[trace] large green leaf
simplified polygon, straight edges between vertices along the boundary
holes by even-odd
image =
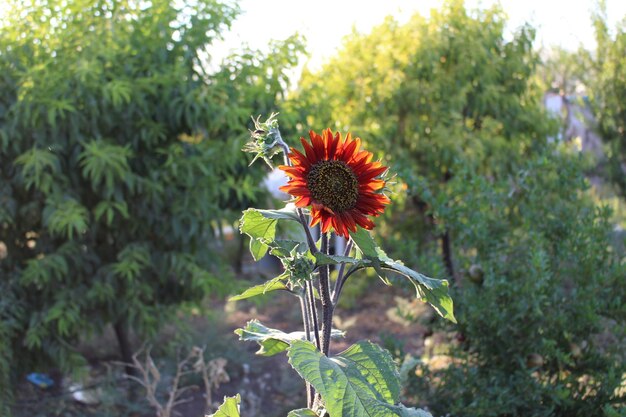
[[[289,204],[282,209],[276,210],[265,210],[257,209],[257,211],[265,217],[269,219],[284,220],[288,220],[299,221],[299,219],[295,205]]]
[[[287,417],[320,417],[313,410],[309,409],[296,409],[298,410],[293,410],[288,413]]]
[[[286,333],[279,330],[266,327],[257,320],[250,320],[244,328],[236,329],[235,332],[239,336],[241,341],[252,341],[256,342],[260,345],[260,349],[255,353],[265,356],[272,356],[287,349],[291,343],[298,341],[302,341],[306,340],[305,332],[301,331]],[[337,338],[344,336],[344,332],[333,329],[330,337]]]
[[[240,232],[250,236],[250,251],[254,259],[258,261],[260,259],[266,254],[268,247],[264,242],[265,241],[274,239],[277,219],[270,218],[266,217],[257,210],[255,209],[248,209],[243,212],[243,215],[240,221]]]
[[[370,261],[366,259],[359,259],[347,256],[335,255],[328,255],[321,252],[316,252],[315,255],[316,264],[319,266],[324,265],[349,264],[361,265],[370,263]]]
[[[358,229],[356,233],[351,233],[351,237],[362,254],[364,258],[369,260],[381,278],[388,281],[385,274],[385,270],[390,270],[402,275],[410,280],[416,290],[417,297],[430,303],[435,310],[443,317],[451,321],[456,323],[453,311],[453,301],[449,294],[449,285],[447,280],[441,280],[428,277],[405,266],[402,262],[391,259],[375,242],[367,231],[363,229]]]
[[[289,277],[287,275],[283,274],[264,283],[253,287],[249,288],[240,294],[230,298],[229,301],[236,301],[254,297],[260,295],[279,290],[289,290],[283,281]]]
[[[240,417],[239,407],[241,400],[240,395],[238,394],[233,397],[225,397],[222,405],[218,409],[215,413],[206,417]]]
[[[294,249],[299,250],[299,247],[307,246],[302,242],[291,240],[287,240],[277,239],[272,242],[268,242],[269,246],[271,247],[270,252],[273,255],[280,258],[288,258],[292,256],[292,252]]]
[[[376,250],[378,246],[371,236],[367,230],[358,227],[356,232],[351,232],[350,235],[352,239],[358,248],[366,258],[377,258],[377,254]]]
[[[251,237],[250,246],[250,251],[255,260],[259,260],[267,253],[268,247],[267,243],[273,241],[275,237],[275,231],[278,220],[291,220],[298,221],[298,218],[295,207],[288,206],[280,210],[260,210],[251,208],[244,211],[240,223],[240,232],[246,234]]]
[[[449,288],[448,281],[435,279],[428,277],[405,266],[402,262],[393,260],[386,255],[382,250],[378,249],[380,253],[378,258],[383,262],[384,267],[392,270],[408,278],[414,286],[416,290],[417,297],[425,300],[444,318],[456,323],[453,311],[453,301],[448,292]]]
[[[359,342],[338,355],[331,358],[325,356],[310,342],[294,341],[288,351],[289,361],[296,371],[318,391],[324,400],[327,411],[333,417],[388,417],[395,416],[418,417],[417,411],[397,404],[400,388],[398,371],[389,353],[371,342]]]

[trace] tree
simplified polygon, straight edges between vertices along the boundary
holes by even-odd
[[[597,121],[597,130],[607,145],[607,160],[605,175],[615,186],[618,195],[626,198],[626,58],[623,53],[626,48],[626,20],[622,20],[612,32],[608,27],[605,4],[601,2],[593,20],[596,32],[596,49],[594,53],[580,53],[583,61],[589,62],[590,69],[587,82],[590,92],[590,99]]]
[[[336,126],[340,121],[394,161],[394,168],[409,187],[408,207],[416,211],[422,223],[412,221],[411,230],[426,232],[437,237],[448,275],[454,279],[455,269],[452,254],[452,237],[446,224],[451,197],[448,184],[457,172],[475,166],[478,174],[495,177],[509,176],[515,163],[521,161],[544,141],[552,125],[542,115],[538,92],[528,85],[538,59],[531,49],[534,32],[532,28],[525,26],[519,29],[508,42],[504,36],[505,15],[498,6],[470,13],[461,1],[446,2],[440,11],[433,11],[429,20],[417,14],[404,26],[389,17],[369,34],[354,33],[346,42],[340,53],[317,74],[305,73],[294,106],[309,115],[309,123]]]
[[[427,388],[413,393],[440,414],[464,416],[559,415],[589,415],[603,408],[607,414],[623,399],[615,391],[624,368],[619,356],[593,343],[591,336],[607,323],[616,320],[615,330],[623,326],[623,265],[611,254],[609,236],[611,227],[607,210],[594,207],[585,194],[586,186],[580,157],[547,142],[558,126],[544,114],[536,76],[537,54],[533,49],[534,30],[525,25],[510,36],[504,36],[505,18],[499,6],[469,12],[461,1],[450,1],[427,18],[417,15],[404,25],[390,18],[367,34],[354,33],[335,57],[317,73],[304,73],[301,86],[291,103],[294,112],[307,117],[307,124],[350,130],[365,140],[390,165],[410,194],[404,202],[395,197],[388,220],[378,231],[399,256],[433,276],[447,275],[455,280],[453,295],[459,323],[455,330],[464,342],[452,351],[453,363],[448,370],[422,380]]]
[[[74,349],[79,338],[99,331],[113,323],[124,359],[130,361],[131,349],[127,337],[129,327],[143,336],[153,334],[181,303],[197,301],[224,284],[223,278],[212,273],[219,265],[211,255],[216,222],[259,197],[260,171],[243,171],[249,162],[239,151],[246,137],[245,126],[251,113],[273,111],[286,83],[285,70],[296,62],[296,55],[303,47],[296,36],[274,46],[267,54],[251,51],[229,58],[211,74],[204,69],[211,45],[230,25],[239,11],[235,6],[213,0],[200,0],[178,7],[168,0],[156,0],[148,3],[125,0],[36,1],[12,0],[0,34],[0,241],[7,251],[0,259],[1,286],[0,307],[0,376],[6,384],[23,370],[55,366],[67,369],[85,361]],[[269,79],[273,89],[263,87]]]

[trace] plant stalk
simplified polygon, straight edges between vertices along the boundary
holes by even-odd
[[[334,309],[338,301],[338,298],[344,277],[346,263],[342,263],[339,269],[337,279],[334,286],[331,298]],[[353,242],[351,238],[347,244],[343,256],[345,257],[349,256],[353,246]]]
[[[302,318],[305,332],[305,336],[307,341],[311,341],[310,320],[307,303],[306,302],[306,290],[298,296],[300,302]],[[314,396],[314,392],[313,388],[309,382],[305,380],[305,385],[307,400],[307,406],[308,408],[312,407],[313,400]]]
[[[312,326],[315,340],[315,344],[318,350],[321,350],[320,328],[319,323],[313,288],[311,281],[307,281],[306,286],[307,293],[308,297],[308,303],[310,310],[310,314],[312,321]]]
[[[320,295],[322,306],[322,346],[321,350],[324,355],[328,356],[329,350],[332,325],[333,307],[330,291],[329,276],[329,265],[324,265],[319,269],[320,281],[319,279],[320,291]],[[329,238],[327,233],[322,233],[321,242],[321,252],[327,255],[329,254]]]

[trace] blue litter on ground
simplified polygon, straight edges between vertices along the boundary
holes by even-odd
[[[54,383],[54,382],[48,375],[39,373],[32,373],[28,375],[27,376],[27,380],[40,388],[46,388],[50,387],[55,384]]]

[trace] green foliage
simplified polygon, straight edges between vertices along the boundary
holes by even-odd
[[[425,375],[442,380],[435,388],[422,386],[419,392],[428,397],[434,411],[469,416],[527,415],[532,416],[577,416],[594,415],[603,407],[623,401],[623,394],[617,394],[625,368],[619,352],[625,337],[623,333],[623,301],[626,289],[620,279],[625,274],[624,265],[614,258],[610,246],[611,223],[608,210],[595,207],[581,195],[586,187],[578,157],[555,152],[551,156],[530,160],[515,178],[497,181],[468,177],[452,184],[458,199],[448,223],[459,238],[457,261],[465,272],[464,279],[454,293],[459,324],[458,330],[465,340],[453,354],[460,361],[445,370]],[[481,280],[472,280],[470,276],[472,265],[485,272]],[[601,332],[614,333],[614,342],[602,341]]]
[[[289,290],[288,286],[281,280],[287,279],[287,276],[282,275],[262,284],[258,285],[245,290],[245,291],[238,295],[231,297],[228,301],[237,301],[249,298],[279,290]]]
[[[17,381],[21,371],[59,367],[65,370],[82,361],[75,349],[76,342],[111,323],[130,328],[142,337],[154,334],[181,303],[200,301],[208,292],[223,289],[228,282],[215,274],[219,266],[211,254],[215,245],[215,225],[226,219],[232,223],[241,209],[264,196],[259,187],[262,171],[247,168],[249,161],[241,152],[250,112],[274,110],[287,84],[286,69],[295,64],[303,45],[297,36],[272,45],[268,53],[247,50],[213,66],[213,73],[206,72],[212,42],[228,29],[239,10],[233,5],[213,0],[202,0],[184,4],[161,0],[144,3],[122,0],[63,2],[10,0],[0,29],[0,241],[7,246],[8,257],[0,260],[3,290],[1,310],[0,369]]]
[[[240,222],[240,232],[250,236],[250,250],[252,255],[255,260],[259,260],[267,253],[268,247],[267,243],[274,240],[277,222],[280,219],[286,219],[298,221],[298,217],[295,213],[295,208],[286,207],[280,210],[265,210],[249,209],[245,210]]]
[[[240,396],[238,394],[233,397],[225,397],[223,403],[215,413],[210,415],[209,417],[240,417],[239,408],[241,400]]]
[[[420,410],[410,409],[396,404],[399,398],[400,388],[398,371],[390,354],[378,346],[369,342],[359,342],[333,357],[327,357],[317,350],[312,343],[303,341],[294,341],[288,349],[289,362],[302,377],[311,383],[324,399],[327,411],[332,417],[368,416],[377,417],[406,416],[425,417],[431,415]]]
[[[623,360],[612,351],[623,339],[623,286],[624,265],[611,254],[608,213],[587,200],[582,160],[546,143],[557,127],[543,113],[536,76],[537,55],[533,50],[534,29],[526,26],[505,37],[505,15],[499,7],[468,11],[462,1],[449,1],[427,18],[417,15],[403,25],[390,18],[367,34],[354,33],[347,38],[342,49],[317,73],[306,72],[291,104],[291,111],[312,125],[326,125],[342,130],[350,130],[380,154],[398,174],[399,183],[395,190],[408,189],[406,198],[398,193],[376,232],[392,250],[392,257],[401,256],[410,265],[420,265],[420,272],[450,278],[460,338],[467,341],[453,351],[453,366],[413,382],[411,393],[438,413],[459,416],[545,416],[596,415],[598,411],[624,400],[615,391],[624,370]],[[367,259],[384,266],[387,256],[352,236]],[[612,117],[618,118],[620,87],[606,93]],[[615,332],[618,341],[607,346],[591,340],[602,331]],[[528,369],[526,359],[540,355],[545,365]],[[616,56],[624,49],[618,41],[603,49]],[[476,283],[469,280],[471,266],[485,273]],[[614,79],[620,77],[619,64],[613,61]],[[572,346],[584,346],[581,356]]]
[[[366,259],[370,261],[377,272],[383,281],[388,282],[384,270],[388,270],[401,275],[407,278],[415,288],[417,297],[431,304],[440,316],[456,324],[456,321],[453,311],[453,302],[448,293],[448,282],[445,280],[441,280],[430,278],[405,266],[401,261],[396,261],[388,257],[384,251],[379,248],[366,230],[361,229],[354,233],[351,233],[351,237]]]
[[[626,197],[626,106],[625,102],[626,92],[626,59],[624,52],[626,45],[626,20],[621,20],[614,29],[608,27],[606,7],[605,2],[600,2],[599,7],[593,18],[593,22],[596,32],[596,47],[593,53],[586,52],[579,54],[579,60],[588,64],[588,75],[585,81],[590,90],[590,99],[597,121],[597,128],[602,138],[607,144],[607,163],[605,169],[605,174],[617,188],[618,194],[622,197]]]
[[[257,354],[264,356],[271,356],[284,351],[295,341],[302,340],[306,340],[305,332],[301,331],[286,333],[279,330],[268,328],[262,324],[257,320],[252,320],[247,323],[245,328],[235,330],[235,333],[239,336],[241,341],[252,341],[259,344],[260,348]],[[331,333],[331,337],[336,338],[344,337],[344,332],[334,329]]]

